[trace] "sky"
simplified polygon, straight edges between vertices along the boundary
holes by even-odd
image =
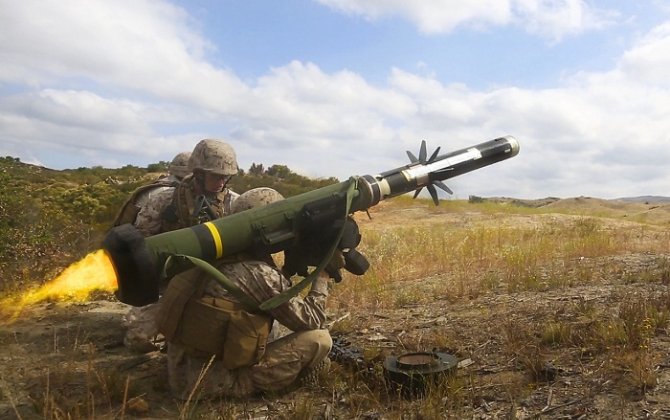
[[[471,195],[528,198],[588,196],[607,199],[646,195],[670,195],[670,5],[666,0],[363,0],[0,0],[0,154],[54,169],[100,166],[111,168],[168,161],[206,137],[220,139],[234,147],[240,167],[247,170],[253,163],[286,165],[295,172],[314,178],[375,174],[408,164],[407,149],[417,156],[422,139],[426,141],[429,153],[439,146],[442,154],[512,134],[521,143],[518,156],[447,181],[457,199]]]

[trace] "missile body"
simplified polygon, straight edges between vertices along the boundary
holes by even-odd
[[[332,224],[335,220],[342,219],[349,213],[366,210],[383,200],[427,187],[435,199],[433,184],[447,188],[439,183],[445,180],[515,156],[519,151],[519,144],[514,137],[506,136],[443,155],[437,156],[437,150],[430,159],[426,159],[424,143],[420,158],[407,165],[372,176],[353,177],[346,181],[314,190],[276,202],[260,208],[252,209],[194,226],[144,238],[131,224],[119,226],[110,230],[103,242],[103,247],[111,258],[117,274],[118,287],[117,296],[122,302],[136,306],[141,306],[157,301],[160,279],[167,278],[188,267],[175,265],[164,271],[165,261],[172,255],[186,255],[209,261],[251,250],[272,253],[289,249],[304,237],[318,230],[319,226]],[[350,204],[347,212],[347,200]]]
[[[381,200],[404,194],[454,177],[515,156],[519,151],[519,143],[513,136],[506,136],[467,148],[458,150],[447,154],[431,158],[423,164],[420,159],[408,165],[384,172],[374,177],[366,176],[362,177],[370,184],[373,198],[377,197]],[[378,204],[379,200],[370,205]]]

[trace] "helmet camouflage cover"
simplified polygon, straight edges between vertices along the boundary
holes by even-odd
[[[168,173],[177,177],[182,178],[189,174],[188,163],[189,159],[191,155],[191,152],[181,152],[174,157],[168,168]]]
[[[264,187],[258,187],[250,190],[240,195],[234,202],[232,208],[232,212],[233,214],[250,209],[263,206],[278,201],[285,199],[281,194],[272,188]]]
[[[226,175],[231,176],[238,173],[238,166],[235,153],[232,147],[228,144],[222,141],[213,139],[204,139],[199,142],[193,150],[188,162],[188,168],[191,173],[197,170],[212,173],[219,175]]]

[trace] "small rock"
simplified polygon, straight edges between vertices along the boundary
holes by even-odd
[[[127,409],[130,413],[138,415],[143,415],[149,413],[149,406],[148,402],[141,397],[137,397],[130,399],[127,403]]]

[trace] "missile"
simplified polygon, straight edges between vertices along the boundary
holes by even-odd
[[[439,203],[435,186],[447,192],[452,193],[443,181],[510,158],[519,154],[519,143],[513,136],[506,136],[442,155],[438,155],[440,147],[428,158],[425,141],[422,143],[418,157],[408,151],[409,164],[375,175],[356,176],[344,181],[301,194],[258,208],[248,210],[198,225],[144,238],[130,223],[110,229],[103,241],[103,247],[111,259],[117,275],[118,288],[116,295],[120,301],[135,306],[143,306],[158,300],[160,282],[191,266],[183,264],[165,264],[171,255],[185,255],[208,261],[212,261],[247,251],[274,253],[292,248],[303,238],[318,232],[320,226],[331,226],[333,222],[357,211],[364,211],[384,200],[414,191],[416,197],[423,187],[427,188],[434,202]]]

